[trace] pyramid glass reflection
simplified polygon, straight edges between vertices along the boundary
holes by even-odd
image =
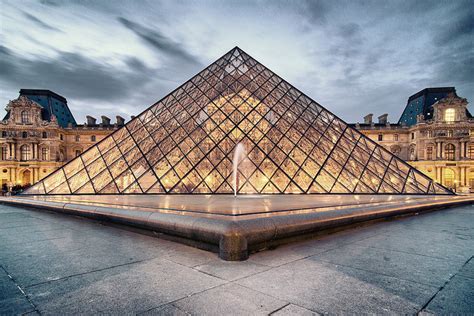
[[[233,153],[237,144],[243,144],[248,154],[238,162],[238,193],[269,194],[289,193],[448,194],[452,193],[361,134],[258,62],[240,49],[236,47],[181,86],[112,134],[29,189],[24,194],[137,194],[164,193],[233,193]]]

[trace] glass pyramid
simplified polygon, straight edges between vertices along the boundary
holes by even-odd
[[[238,193],[280,194],[284,193],[453,194],[446,189],[364,136],[241,50],[236,47],[188,81],[115,132],[24,192],[24,194],[126,194],[181,193],[234,193],[233,160],[235,146],[240,143],[244,146],[246,153],[238,162]]]

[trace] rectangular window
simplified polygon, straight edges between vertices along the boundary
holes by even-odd
[[[42,158],[43,161],[47,161],[48,159],[48,148],[42,148],[41,152]]]
[[[445,121],[448,122],[454,122],[455,120],[455,109],[453,108],[449,108],[445,110]]]
[[[468,155],[469,159],[474,159],[474,145],[469,145],[468,150]]]
[[[5,145],[3,148],[3,145],[0,149],[1,149],[1,159],[3,160],[7,160],[7,157],[8,149]]]
[[[383,134],[379,134],[378,137],[378,141],[382,141],[383,139]]]
[[[399,135],[398,134],[394,134],[394,141],[398,141],[399,139]]]
[[[412,140],[415,139],[415,133],[411,133],[411,138]]]
[[[426,159],[429,160],[433,160],[433,147],[429,146],[428,148],[427,146],[426,155]]]

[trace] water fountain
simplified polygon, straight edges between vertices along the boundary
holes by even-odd
[[[235,198],[237,196],[238,186],[238,166],[241,161],[246,157],[246,152],[245,147],[242,143],[238,143],[235,148],[233,159],[233,184],[234,194]]]

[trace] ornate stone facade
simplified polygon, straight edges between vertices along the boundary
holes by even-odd
[[[409,126],[405,124],[388,124],[386,115],[379,116],[379,123],[372,122],[371,114],[365,117],[365,122],[361,124],[353,124],[358,130],[386,148],[415,167],[440,183],[459,192],[465,192],[474,191],[474,120],[467,110],[468,101],[464,98],[458,97],[454,92],[432,105],[433,114],[431,119],[425,119],[422,114],[417,115],[416,124]]]
[[[35,182],[43,178],[69,160],[75,157],[93,144],[99,141],[125,122],[121,117],[117,117],[118,123],[112,125],[107,117],[103,116],[101,124],[96,124],[94,118],[88,116],[88,124],[64,127],[60,126],[54,113],[47,121],[42,118],[42,106],[25,96],[21,96],[17,99],[10,101],[6,108],[7,114],[6,119],[0,122],[0,179],[2,186],[6,185],[10,187],[18,185],[24,186]]]

